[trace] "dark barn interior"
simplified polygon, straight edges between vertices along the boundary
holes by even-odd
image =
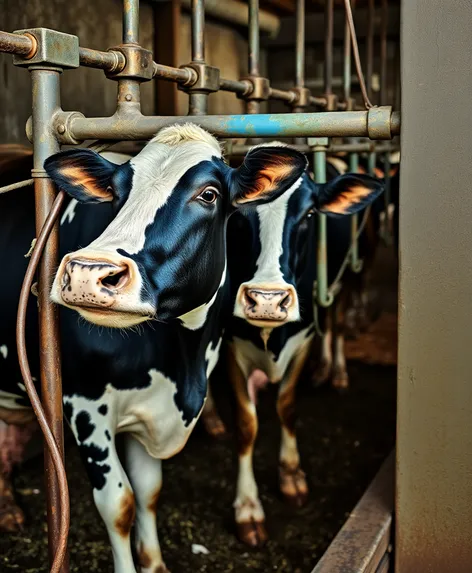
[[[327,185],[338,176],[355,173],[357,189],[368,176],[384,189],[377,202],[352,216],[349,186],[331,213],[351,215],[338,274],[329,268],[331,238],[319,196],[315,207],[317,244],[310,343],[294,393],[296,420],[291,402],[284,419],[276,377],[251,386],[250,378],[264,367],[253,363],[242,392],[258,410],[255,420],[243,412],[232,369],[238,362],[236,335],[222,348],[209,382],[216,410],[204,410],[184,448],[162,462],[163,486],[154,497],[161,555],[148,558],[142,542],[132,549],[137,572],[148,573],[277,571],[287,573],[464,573],[472,571],[470,451],[470,350],[466,319],[470,271],[463,268],[470,242],[471,201],[467,194],[468,163],[464,155],[471,121],[465,103],[470,92],[454,74],[466,66],[467,19],[472,9],[460,0],[450,13],[439,0],[179,0],[28,1],[0,0],[0,30],[23,34],[16,44],[10,34],[0,33],[0,239],[5,196],[25,191],[3,188],[20,180],[8,171],[8,149],[19,150],[31,161],[33,148],[37,222],[40,229],[56,195],[41,162],[61,149],[85,147],[137,156],[156,131],[186,117],[219,137],[229,166],[244,169],[251,146],[279,140],[306,156],[312,185]],[[64,510],[57,497],[48,499],[48,483],[58,489],[52,464],[45,475],[42,432],[36,431],[14,463],[9,458],[13,440],[2,398],[8,398],[0,373],[0,572],[48,573],[60,543],[59,522]],[[76,426],[64,424],[65,466],[70,498],[70,524],[65,561],[55,571],[125,573],[98,509],[77,442]],[[81,67],[48,61],[27,67],[27,42],[41,46],[41,38],[26,31],[43,27],[79,38]],[[252,458],[265,521],[237,522],[238,465],[246,454],[240,442],[252,432],[257,434]],[[61,70],[59,106],[43,124],[38,119],[38,91],[31,87],[45,62],[50,73]],[[56,252],[42,261],[41,282],[32,286],[54,334],[57,320],[45,289],[60,270]],[[296,429],[301,465],[287,472],[279,446],[288,427]],[[54,357],[55,342],[41,334],[41,367]],[[127,445],[124,433],[116,432],[116,448],[125,457]],[[246,249],[248,236],[241,237],[228,256]],[[242,298],[252,312],[259,303],[255,293]],[[232,292],[231,315],[246,288]],[[0,337],[0,361],[13,351]],[[137,535],[133,507],[133,516],[123,537]],[[291,500],[282,486],[284,476],[296,490]],[[11,526],[12,505],[20,508],[22,519]],[[50,426],[59,445],[61,430],[57,421]],[[60,401],[46,414],[51,421],[61,408]],[[267,167],[264,177],[272,186],[277,179]],[[447,228],[451,238],[447,245],[438,237]],[[270,335],[260,328],[266,354]],[[49,379],[61,379],[49,362]],[[299,364],[294,357],[286,371],[293,373]],[[49,400],[43,379],[43,406]],[[139,39],[131,36],[139,19]],[[120,273],[109,289],[121,286]],[[0,253],[9,250],[8,233]],[[446,144],[448,167],[442,171]],[[24,63],[12,65],[12,53]],[[331,112],[332,125],[321,116]],[[111,116],[114,126],[101,127]],[[192,276],[192,260],[184,272]],[[279,124],[275,114],[286,114]]]

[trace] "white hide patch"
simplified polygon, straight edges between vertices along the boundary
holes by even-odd
[[[60,221],[60,225],[63,225],[65,222],[72,223],[73,220],[75,216],[75,210],[78,203],[78,201],[72,198],[64,211]]]
[[[186,426],[181,411],[177,408],[174,398],[177,388],[173,381],[154,368],[148,372],[152,383],[146,388],[126,390],[117,390],[109,383],[104,394],[99,400],[92,400],[79,396],[66,397],[65,401],[73,406],[72,428],[75,433],[75,418],[79,412],[86,411],[90,416],[95,429],[83,444],[88,445],[93,443],[103,449],[109,447],[110,443],[104,434],[107,428],[112,436],[116,433],[130,432],[141,444],[152,458],[166,459],[178,453],[185,445],[198,419],[200,413]],[[221,339],[213,351],[210,343],[205,354],[208,361],[207,376],[209,376],[217,363],[221,344]],[[99,413],[99,407],[106,404],[108,410],[105,416]]]
[[[306,337],[306,336],[311,327],[307,327],[288,339],[276,361],[273,353],[256,347],[251,341],[235,337],[231,344],[235,359],[243,374],[247,380],[254,369],[260,369],[264,371],[272,383],[280,382],[284,375],[287,371],[288,367],[295,355],[299,353],[305,346],[311,342],[313,336]]]
[[[1,345],[0,348],[0,353],[5,360],[7,359],[8,355],[8,349],[7,345]]]
[[[301,176],[287,191],[275,200],[269,203],[258,206],[256,210],[259,220],[261,251],[256,263],[257,269],[251,283],[268,283],[285,284],[280,266],[280,257],[283,251],[283,233],[286,217],[288,201],[292,195],[300,186],[302,182]]]
[[[134,158],[130,162],[134,172],[132,188],[126,201],[117,216],[99,237],[88,246],[87,250],[115,251],[119,248],[124,250],[131,254],[135,254],[142,250],[145,242],[145,230],[154,220],[159,209],[165,205],[181,177],[190,169],[201,162],[211,160],[214,156],[221,157],[221,151],[217,151],[214,145],[210,145],[207,141],[185,141],[176,146],[171,146],[156,142],[151,142]]]
[[[20,409],[23,410],[29,410],[31,406],[27,406],[17,403],[19,396],[6,391],[0,390],[0,408],[4,408],[8,410]]]

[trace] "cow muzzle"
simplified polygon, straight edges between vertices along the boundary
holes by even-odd
[[[96,324],[113,327],[129,327],[151,318],[153,311],[149,304],[143,303],[140,299],[141,286],[142,282],[135,263],[130,259],[110,255],[93,257],[77,253],[65,257],[61,264],[54,283],[51,295],[54,301],[76,310],[86,319]]]
[[[266,328],[273,328],[290,322],[299,321],[299,311],[298,298],[295,289],[290,285],[241,285],[237,296],[234,315],[245,319],[255,326]]]

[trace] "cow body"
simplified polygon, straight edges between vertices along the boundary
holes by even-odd
[[[118,166],[86,150],[68,151],[49,159],[44,166],[53,180],[76,200],[100,205],[69,203],[62,214],[61,237],[62,258],[50,295],[60,306],[63,375],[64,415],[71,426],[92,485],[95,503],[107,527],[112,547],[116,573],[135,572],[130,543],[130,530],[136,513],[136,548],[141,573],[165,571],[157,536],[155,512],[162,481],[161,460],[176,454],[185,444],[203,408],[207,392],[207,379],[217,362],[229,293],[226,269],[226,220],[240,205],[268,201],[285,191],[270,157],[252,154],[240,170],[231,169],[223,162],[219,145],[210,135],[194,125],[164,129],[137,157]],[[0,263],[13,279],[1,294],[8,313],[0,328],[0,346],[7,348],[7,357],[0,357],[0,413],[26,410],[27,402],[17,365],[14,337],[17,300],[26,264],[25,255],[35,234],[33,198],[25,192],[19,209],[18,194],[5,196],[0,212],[8,224],[1,226]],[[33,373],[38,376],[36,299],[31,299],[28,310],[28,348]],[[115,435],[124,433],[125,455],[124,468],[116,452]],[[306,165],[301,154],[291,154],[293,171],[298,175]]]
[[[346,175],[324,185],[316,185],[305,172],[293,189],[269,205],[259,207],[252,213],[240,212],[231,220],[228,235],[228,255],[230,279],[235,299],[234,316],[228,334],[228,362],[229,376],[235,392],[237,406],[239,470],[235,503],[235,517],[239,538],[249,545],[256,546],[264,542],[267,536],[264,525],[264,512],[259,499],[252,464],[253,448],[257,433],[256,389],[267,383],[279,383],[277,410],[282,428],[281,444],[279,456],[279,478],[281,493],[295,506],[302,506],[308,496],[308,491],[305,475],[301,468],[295,432],[295,390],[301,372],[305,364],[315,332],[313,288],[316,279],[317,221],[316,212],[349,220],[347,215],[358,210],[375,199],[381,191],[381,186],[370,177]]]

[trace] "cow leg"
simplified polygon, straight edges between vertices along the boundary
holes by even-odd
[[[290,504],[300,508],[306,503],[308,496],[308,488],[304,473],[300,466],[300,459],[295,431],[296,413],[295,403],[297,382],[304,366],[308,351],[309,345],[306,345],[304,349],[293,359],[292,363],[281,384],[277,401],[277,410],[281,424],[281,444],[279,460],[279,482],[281,492]]]
[[[15,502],[13,488],[10,477],[14,466],[22,462],[25,448],[37,428],[37,422],[29,420],[22,424],[8,423],[4,421],[0,420],[0,531],[7,532],[15,532],[22,528],[24,521],[24,515],[22,511]]]
[[[226,434],[226,428],[217,411],[216,406],[211,391],[210,385],[208,385],[208,390],[206,402],[202,412],[201,419],[208,434],[215,438],[223,438]]]
[[[334,360],[333,374],[331,382],[333,388],[340,392],[346,391],[349,386],[349,381],[346,366],[346,362],[344,350],[344,336],[345,314],[346,296],[341,296],[334,303],[335,327]]]
[[[95,431],[86,443],[80,443],[80,433],[76,438],[79,443],[79,449],[93,487],[93,495],[96,506],[106,526],[112,549],[114,564],[114,573],[136,573],[131,550],[130,537],[130,532],[135,516],[135,504],[134,495],[127,476],[122,466],[115,448],[114,437],[106,426],[100,425],[100,429]],[[105,446],[97,433],[107,435],[107,441]]]
[[[255,480],[253,468],[253,448],[257,436],[258,424],[256,408],[249,395],[247,382],[235,360],[233,354],[229,351],[228,367],[230,379],[234,389],[236,401],[237,432],[238,440],[238,463],[239,461],[236,499],[234,503],[236,525],[238,538],[243,542],[253,547],[261,546],[268,538],[265,527],[265,515],[258,494],[258,488]]]
[[[135,545],[141,573],[169,573],[163,561],[157,531],[156,514],[158,501],[162,484],[162,460],[151,457],[144,448],[131,434],[126,434],[125,439],[126,461],[126,469],[135,494],[136,507]]]
[[[327,382],[331,374],[333,357],[332,354],[332,313],[330,308],[325,310],[326,314],[326,318],[324,331],[321,342],[321,355],[317,366],[312,376],[312,382],[315,387]]]

